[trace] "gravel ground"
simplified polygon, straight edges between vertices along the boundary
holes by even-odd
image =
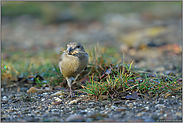
[[[33,122],[34,121],[38,122],[49,121],[49,122],[53,121],[58,122],[73,121],[101,122],[105,121],[112,122],[116,121],[123,122],[127,122],[131,121],[135,122],[139,122],[143,121],[148,122],[165,121],[178,122],[182,121],[182,95],[172,95],[165,98],[165,96],[159,97],[147,98],[138,96],[138,98],[134,99],[115,99],[111,101],[106,99],[100,100],[91,99],[91,96],[87,96],[87,94],[82,93],[78,93],[78,94],[74,91],[77,96],[73,99],[68,98],[68,93],[64,92],[58,94],[59,91],[51,92],[46,92],[36,93],[29,96],[25,96],[25,94],[16,92],[13,94],[2,93],[1,104],[1,121],[8,121],[8,122],[12,121],[16,122],[21,121]]]

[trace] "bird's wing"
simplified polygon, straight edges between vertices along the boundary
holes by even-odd
[[[62,71],[60,64],[61,60],[62,61],[65,54],[65,53],[66,52],[62,53],[59,59],[59,63],[58,64],[60,71],[61,73]]]

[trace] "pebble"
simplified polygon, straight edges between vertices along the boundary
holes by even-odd
[[[111,106],[111,109],[116,109],[118,107],[114,106]]]
[[[55,105],[60,105],[62,103],[60,102],[53,102],[50,104]]]
[[[147,105],[145,108],[148,112],[149,108]]]
[[[167,114],[162,115],[166,118],[167,116]]]
[[[37,114],[38,112],[39,114],[39,110],[37,110],[33,112]]]
[[[168,92],[164,95],[165,98],[169,98],[167,97],[171,96],[171,94],[172,93]]]
[[[47,91],[51,91],[52,89],[49,87],[45,87],[46,92]]]
[[[51,94],[51,97],[56,96],[63,96],[63,95],[62,91],[59,91],[53,94]]]
[[[73,100],[69,102],[68,104],[72,105],[70,104],[75,104],[79,101],[77,100]]]
[[[54,98],[56,102],[61,102],[63,100],[59,99],[61,98],[55,97]]]
[[[40,90],[34,87],[31,87],[27,92],[27,94],[31,93],[35,93]]]
[[[135,115],[139,117],[142,116],[142,113],[141,112]]]
[[[164,120],[164,117],[162,116],[159,117],[160,120]]]
[[[42,108],[42,106],[38,106],[38,108]]]
[[[133,104],[131,103],[130,102],[127,106],[131,108],[133,107]]]
[[[124,111],[128,108],[124,107],[119,107],[121,108],[117,108],[116,111],[119,112]]]
[[[158,104],[154,106],[158,108],[160,107],[163,108],[166,106],[163,104]]]
[[[75,114],[70,116],[65,120],[68,122],[85,122],[85,118],[81,115]]]
[[[49,95],[48,94],[47,92],[45,92],[41,94],[45,95]]]
[[[7,97],[5,96],[4,95],[2,100],[7,100]]]
[[[182,117],[182,113],[180,112],[176,112],[175,116],[176,115],[178,117]]]

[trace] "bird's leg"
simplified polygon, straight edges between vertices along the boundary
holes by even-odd
[[[71,87],[70,88],[70,96],[72,99],[74,95],[73,95]]]
[[[79,77],[80,73],[75,77],[73,84],[77,83],[76,82],[76,79]]]
[[[72,99],[74,95],[73,95],[71,87],[71,83],[72,79],[70,78],[66,78],[67,80],[68,85],[70,89],[70,96]]]

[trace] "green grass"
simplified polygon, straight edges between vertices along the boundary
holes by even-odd
[[[42,51],[37,53],[33,53],[28,51],[27,52],[17,51],[8,51],[2,51],[2,54],[9,53],[10,55],[10,57],[5,59],[1,58],[1,80],[8,77],[11,79],[9,80],[15,80],[18,78],[16,77],[27,78],[33,76],[39,75],[45,79],[43,80],[48,82],[48,83],[56,85],[56,84],[60,83],[63,78],[58,67],[58,60],[59,54],[55,54],[51,51],[46,51],[48,52]],[[44,82],[41,81],[39,79],[35,80],[38,86],[41,86]],[[53,57],[54,57],[54,59],[50,58]],[[50,79],[53,78],[55,79]]]
[[[120,95],[128,91],[135,91],[139,93],[143,94],[151,92],[151,94],[157,94],[159,95],[168,93],[175,94],[179,94],[183,92],[181,92],[182,86],[177,83],[177,79],[182,77],[178,76],[164,76],[157,74],[153,77],[148,77],[149,73],[138,73],[133,67],[133,61],[129,62],[130,63],[125,62],[125,55],[123,52],[122,56],[121,61],[118,60],[112,61],[111,57],[112,58],[116,52],[116,51],[109,48],[106,49],[98,45],[92,49],[94,50],[89,51],[90,59],[89,64],[87,70],[87,75],[80,77],[82,78],[87,77],[90,79],[84,84],[86,85],[81,85],[80,91],[85,92],[99,99],[103,95],[107,95],[112,99],[114,94],[118,94],[120,98]],[[41,52],[32,56],[32,53],[28,54],[28,52],[21,52],[19,51],[10,53],[10,57],[5,59],[1,58],[1,81],[9,81],[16,80],[17,77],[28,78],[32,76],[40,75],[44,80],[38,79],[40,78],[35,78],[36,87],[41,87],[46,84],[52,86],[60,85],[65,79],[60,72],[58,65],[59,54],[53,53],[51,50],[46,52],[44,51]],[[110,51],[111,54],[108,54],[109,51],[106,51],[109,49]],[[4,51],[1,53],[6,53],[9,51]],[[9,78],[8,80],[5,78]]]
[[[98,68],[99,67],[95,67],[95,69],[98,69],[93,72],[92,77],[90,75],[90,81],[86,82],[86,86],[83,86],[83,90],[82,88],[81,91],[86,92],[97,97],[99,97],[102,95],[112,95],[116,92],[136,91],[142,94],[146,93],[151,92],[154,94],[158,94],[158,95],[162,94],[166,94],[168,92],[172,94],[177,94],[182,91],[180,85],[178,86],[177,82],[176,82],[178,78],[182,78],[180,76],[176,77],[177,76],[164,76],[157,74],[156,73],[154,77],[148,77],[148,76],[144,71],[144,74],[137,73],[140,74],[138,75],[136,77],[136,73],[132,70],[133,60],[132,62],[128,64],[124,62],[123,54],[122,57],[122,62],[118,63],[117,62],[115,63],[107,62],[105,58],[107,54],[105,53],[107,52],[101,53],[100,50],[99,52],[97,47],[96,46],[94,51],[93,49],[93,53],[92,55],[93,59],[92,64],[95,66],[99,66],[99,65],[104,68],[110,64],[112,64],[112,70],[109,75],[106,75],[105,79],[98,81],[100,82],[96,81],[96,80],[99,75],[100,74],[93,74],[96,72],[101,72]],[[140,75],[141,78],[141,79],[137,81],[138,76]],[[118,68],[116,68],[116,65],[118,65]],[[104,70],[107,71],[107,69]],[[100,76],[102,75],[101,73]]]

